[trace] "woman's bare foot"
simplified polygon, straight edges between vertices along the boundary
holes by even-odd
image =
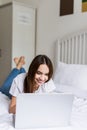
[[[14,61],[16,65],[16,67],[18,63],[20,58],[16,57],[15,56]]]
[[[16,68],[18,69],[22,68],[22,67],[25,63],[25,58],[26,57],[22,56],[19,58],[17,65],[16,63]],[[17,62],[17,59],[16,60]]]

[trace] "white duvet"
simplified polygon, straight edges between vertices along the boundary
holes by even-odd
[[[83,130],[87,130],[87,100],[85,99],[75,97],[75,98],[72,110],[72,114],[71,123],[73,125],[65,127],[51,128],[47,128],[35,129],[38,130],[78,130],[76,129]],[[9,114],[8,112],[10,100],[9,101],[8,97],[1,93],[0,94],[0,130],[18,130],[14,128],[13,118],[13,114]],[[28,129],[26,130],[30,130],[32,129]],[[23,130],[25,129],[20,129]]]

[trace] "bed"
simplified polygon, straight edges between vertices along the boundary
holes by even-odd
[[[61,39],[57,39],[55,46],[55,69],[56,67],[53,79],[56,87],[56,92],[61,92],[65,93],[69,92],[73,94],[74,96],[74,100],[72,110],[70,123],[71,125],[66,127],[50,128],[46,128],[36,129],[39,130],[78,130],[76,129],[83,130],[87,130],[87,65],[86,67],[87,59],[86,55],[87,43],[87,32],[83,31],[83,32],[71,34],[72,35],[64,37]],[[14,128],[13,118],[13,114],[9,114],[8,112],[10,100],[8,97],[1,93],[0,94],[0,130],[18,130]],[[28,128],[27,130],[29,130]]]

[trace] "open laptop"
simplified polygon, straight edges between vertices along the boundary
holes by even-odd
[[[52,127],[65,126],[69,125],[70,121],[70,117],[72,109],[73,97],[74,96],[70,94],[58,93],[53,93],[47,94],[49,93],[43,94],[37,94],[33,93],[35,94],[19,94],[19,96],[17,98],[16,112],[15,119],[15,128],[24,128],[22,129],[31,128],[45,128]]]

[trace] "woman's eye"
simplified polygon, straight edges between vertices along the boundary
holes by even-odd
[[[41,74],[41,72],[37,71],[37,74]]]
[[[47,76],[48,76],[48,74],[44,74]]]

